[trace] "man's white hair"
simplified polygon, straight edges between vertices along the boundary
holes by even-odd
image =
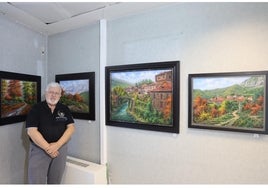
[[[45,91],[48,92],[49,88],[53,87],[57,87],[61,89],[62,91],[62,89],[59,83],[55,82],[52,82],[48,84]]]

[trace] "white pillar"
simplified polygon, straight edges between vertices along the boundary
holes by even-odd
[[[101,19],[100,22],[100,84],[99,82],[100,90],[100,138],[100,163],[104,165],[107,163],[107,144],[106,125],[105,118],[106,114],[105,97],[105,67],[107,63],[107,32],[106,25],[107,27],[107,22],[105,19]]]

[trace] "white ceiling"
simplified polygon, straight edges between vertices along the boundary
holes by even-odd
[[[163,2],[95,2],[30,2],[0,2],[0,16],[6,17],[24,25],[36,31],[40,32],[44,34],[50,35],[84,26],[89,24],[94,23],[102,19],[112,20],[113,19],[118,18],[129,15],[138,13],[168,4]]]

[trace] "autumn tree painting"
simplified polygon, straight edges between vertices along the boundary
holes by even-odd
[[[265,128],[265,94],[266,84],[265,75],[248,75],[250,76],[216,77],[212,77],[192,78],[192,85],[191,120],[192,125],[194,126],[222,128],[231,128],[241,130],[252,130],[263,131]]]
[[[30,110],[32,105],[37,102],[37,84],[36,82],[7,79],[1,79],[1,118],[2,118],[21,115],[26,115],[29,111]]]

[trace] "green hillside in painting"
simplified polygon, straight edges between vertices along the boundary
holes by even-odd
[[[119,86],[123,88],[130,87],[128,86],[132,86],[134,85],[126,81],[117,79],[112,79],[111,82],[111,88],[113,88]]]
[[[192,106],[193,116],[192,123],[200,126],[205,125],[217,127],[233,127],[241,129],[253,129],[262,130],[264,127],[264,99],[265,80],[263,76],[253,76],[240,84],[236,84],[228,87],[223,88],[219,88],[208,90],[194,89],[192,95]]]

